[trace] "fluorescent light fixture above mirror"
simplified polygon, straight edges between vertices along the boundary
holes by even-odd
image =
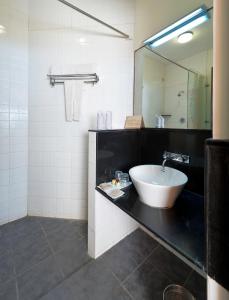
[[[189,31],[194,28],[205,22],[209,19],[209,17],[207,9],[204,6],[197,9],[179,20],[164,29],[151,37],[148,39],[144,41],[144,44],[148,45],[153,48],[157,47],[178,36],[187,31]]]

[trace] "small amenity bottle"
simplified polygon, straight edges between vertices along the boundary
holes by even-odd
[[[100,111],[97,113],[97,128],[98,130],[102,130],[106,129],[106,116],[104,112]]]
[[[112,129],[112,112],[111,111],[107,111],[106,114],[106,129]]]

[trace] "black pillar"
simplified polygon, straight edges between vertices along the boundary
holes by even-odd
[[[206,168],[205,181],[206,216],[207,224],[206,222],[207,230],[207,271],[208,275],[226,289],[229,290],[229,140],[218,140],[210,139],[206,141]]]

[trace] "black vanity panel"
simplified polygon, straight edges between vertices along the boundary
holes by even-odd
[[[115,130],[97,131],[97,184],[113,178],[115,170],[120,170],[128,172],[131,167],[142,164],[162,164],[164,151],[186,154],[190,156],[190,164],[186,165],[174,162],[167,162],[167,166],[176,168],[184,172],[188,177],[188,182],[186,185],[185,189],[203,195],[204,193],[204,150],[205,140],[211,137],[211,130],[168,129],[153,129],[131,130]]]
[[[207,271],[210,277],[211,277],[228,290],[229,290],[229,191],[229,140],[208,140],[206,144],[206,160],[207,164],[206,171],[206,198],[207,206],[206,204],[207,227],[207,247],[208,251],[207,260]]]
[[[168,166],[173,167],[185,173],[188,177],[188,182],[186,185],[185,189],[199,194],[204,195],[204,152],[205,140],[211,137],[211,131],[209,130],[164,129],[146,129],[142,131],[142,152],[141,150],[142,159],[141,157],[142,164],[161,164],[163,160],[162,155],[165,150],[171,152],[184,154],[190,156],[190,164],[188,165],[183,164],[170,161],[165,164]]]
[[[204,271],[205,265],[204,206],[204,154],[205,140],[211,137],[211,130],[205,130],[165,129],[143,129],[141,130],[120,130],[96,131],[97,153],[96,183],[106,182],[112,179],[116,170],[128,172],[131,167],[142,164],[162,164],[163,158],[163,151],[167,151],[184,154],[190,156],[190,165],[185,165],[181,163],[167,162],[167,165],[182,170],[188,177],[189,181],[184,190],[177,200],[173,208],[166,210],[154,208],[148,206],[140,202],[137,192],[133,186],[125,191],[125,195],[119,199],[115,201],[110,198],[99,189],[97,190],[101,193],[116,205],[191,261]]]
[[[133,185],[131,187],[124,189],[125,195],[115,201],[97,187],[97,191],[103,194],[108,199],[125,212],[177,251],[197,266],[203,271],[205,271],[205,250],[204,227],[204,200],[202,196],[185,191],[180,195],[176,202],[174,207],[170,209],[161,209],[150,207],[141,202],[137,193]]]
[[[120,170],[124,172],[128,172],[130,168],[141,163],[140,159],[141,155],[140,146],[140,131],[136,130],[112,130],[108,131],[97,131],[97,158],[96,181],[97,185],[105,181],[110,180],[114,178],[114,171]]]

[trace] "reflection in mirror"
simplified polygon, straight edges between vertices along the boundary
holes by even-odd
[[[186,43],[181,43],[180,42],[181,37],[176,37],[161,45],[155,48],[149,45],[141,48],[135,52],[135,80],[134,103],[134,114],[138,115],[143,114],[146,127],[186,128],[193,129],[210,129],[212,125],[212,68],[213,62],[212,53],[213,43],[212,20],[212,9],[208,11],[209,18],[207,21],[193,29],[186,37],[182,35],[182,42],[186,39]]]

